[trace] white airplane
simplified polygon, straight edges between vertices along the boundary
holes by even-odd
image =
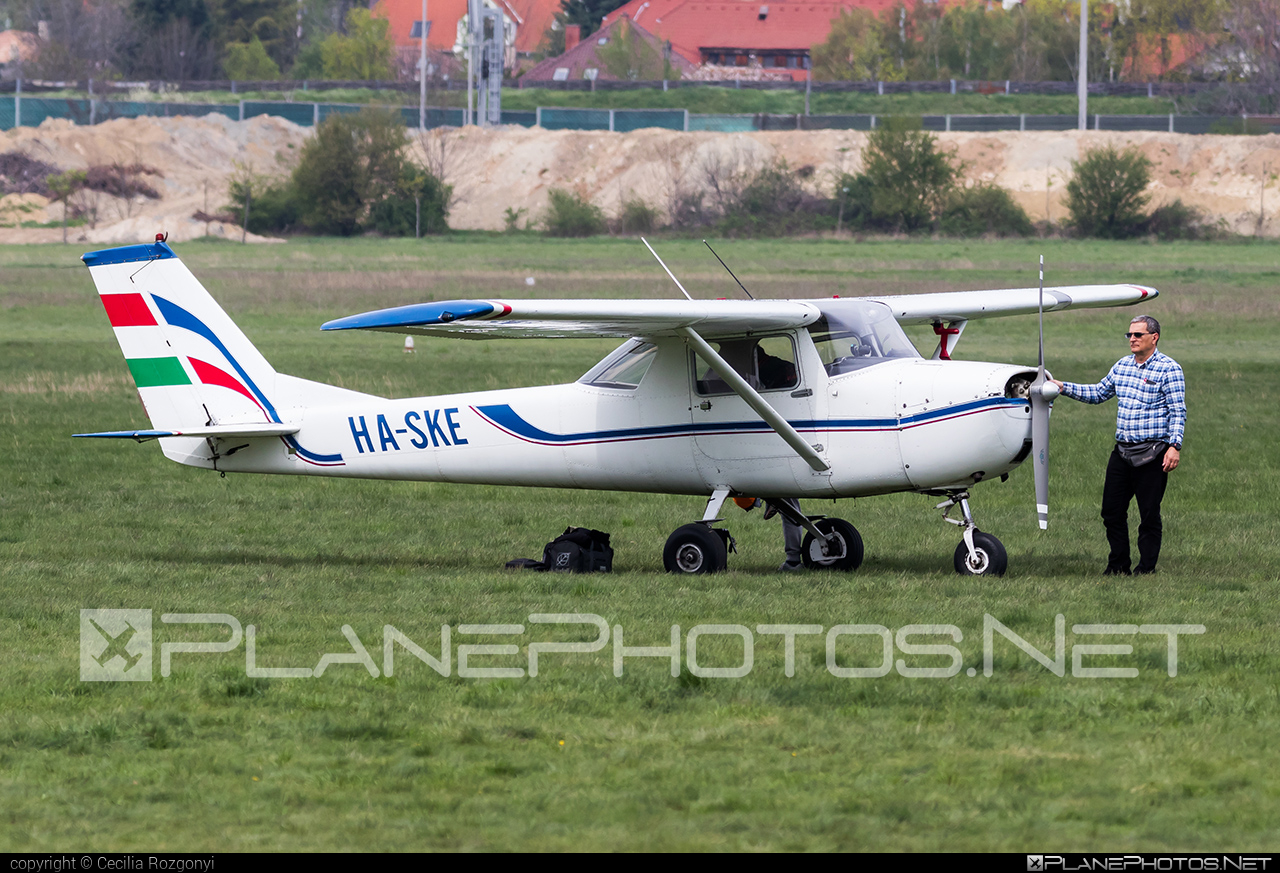
[[[864,548],[858,531],[844,519],[801,515],[786,498],[842,498],[910,491],[942,497],[943,519],[963,527],[953,566],[964,575],[1002,574],[1008,557],[998,539],[976,528],[968,493],[977,482],[1004,477],[1034,451],[1039,525],[1047,525],[1048,413],[1056,388],[1044,378],[1042,329],[1039,366],[952,361],[949,356],[969,320],[1062,309],[1116,306],[1152,299],[1158,291],[1132,284],[806,300],[464,300],[415,304],[342,318],[323,325],[324,330],[360,329],[472,339],[507,337],[615,337],[627,340],[573,384],[390,400],[276,372],[161,238],[154,243],[107,249],[84,256],[153,427],[75,436],[160,440],[165,457],[186,465],[221,471],[633,491],[709,496],[703,516],[670,534],[663,563],[672,572],[703,573],[724,569],[733,541],[717,518],[726,498],[762,498],[804,529],[803,562],[809,568],[857,569]],[[932,324],[940,340],[930,359],[923,359],[902,330],[902,324]]]

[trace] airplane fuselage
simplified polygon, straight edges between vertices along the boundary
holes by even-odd
[[[822,359],[805,329],[776,336],[794,347],[796,371],[785,388],[760,393],[814,449],[829,469],[814,470],[736,394],[699,378],[699,362],[680,338],[650,339],[651,359],[637,385],[585,380],[569,384],[401,399],[343,392],[335,404],[277,403],[286,422],[288,406],[298,409],[300,430],[293,438],[171,439],[164,442],[166,455],[185,464],[229,471],[707,495],[718,488],[759,496],[848,497],[907,491],[961,489],[1010,471],[1026,456],[1031,434],[1028,399],[1015,388],[1034,373],[1015,365],[899,358],[843,371]],[[245,422],[256,410],[245,408]]]

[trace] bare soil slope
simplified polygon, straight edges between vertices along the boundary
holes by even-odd
[[[778,160],[803,170],[812,189],[829,194],[841,172],[859,170],[866,134],[850,131],[812,131],[721,134],[645,130],[624,134],[515,128],[431,131],[414,145],[419,157],[454,185],[456,197],[449,223],[459,229],[502,230],[509,215],[518,215],[519,226],[539,222],[552,187],[573,189],[614,217],[623,201],[638,197],[665,215],[683,197],[696,192],[713,199],[740,182],[755,167]],[[65,170],[112,163],[146,165],[161,173],[146,178],[160,193],[160,199],[96,197],[97,226],[73,228],[69,237],[78,243],[113,244],[148,240],[166,230],[175,242],[209,234],[239,237],[235,222],[197,220],[194,213],[225,213],[228,183],[236,172],[287,173],[310,131],[278,118],[259,117],[241,123],[210,115],[204,118],[141,118],[82,128],[61,119],[0,134],[0,152],[17,150]],[[991,181],[1009,190],[1034,219],[1064,219],[1063,199],[1072,161],[1099,144],[1136,145],[1155,163],[1151,191],[1153,206],[1179,198],[1238,233],[1280,235],[1279,208],[1280,136],[1198,136],[1152,132],[1066,132],[943,133],[937,138],[963,165],[965,179]],[[61,240],[61,228],[20,228],[17,223],[60,221],[61,207],[34,195],[11,195],[0,202],[1,242],[51,242]]]

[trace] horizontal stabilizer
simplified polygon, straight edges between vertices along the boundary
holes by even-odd
[[[261,438],[285,436],[295,434],[300,430],[300,426],[274,423],[265,424],[239,424],[198,427],[181,430],[132,430],[74,434],[75,437],[88,438],[131,439],[141,443],[149,440],[175,437],[196,438]]]

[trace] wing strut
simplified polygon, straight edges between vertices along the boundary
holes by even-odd
[[[697,355],[701,358],[810,466],[817,472],[826,472],[830,467],[791,425],[769,405],[767,401],[736,372],[702,337],[689,327],[679,327],[678,331],[691,345]]]

